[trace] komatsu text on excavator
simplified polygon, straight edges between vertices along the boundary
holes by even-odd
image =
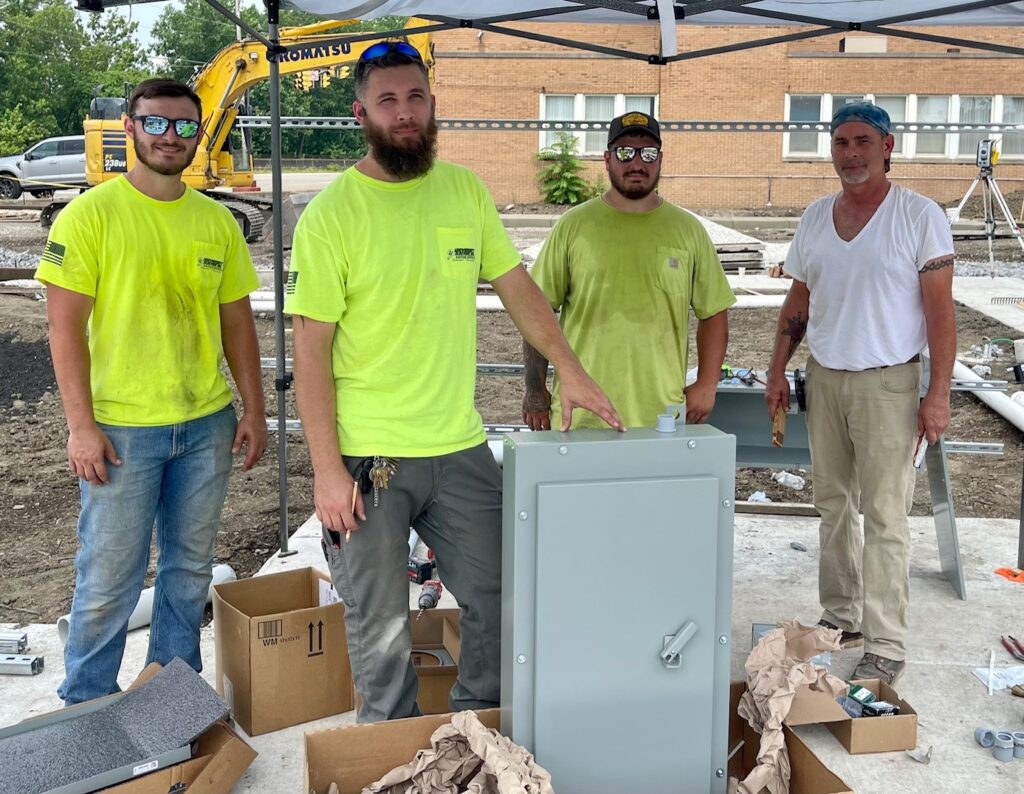
[[[190,84],[202,101],[204,129],[203,138],[193,162],[182,174],[183,181],[191,187],[205,192],[228,207],[236,217],[248,242],[258,240],[262,234],[264,222],[261,208],[269,208],[269,200],[222,190],[227,189],[243,190],[255,186],[251,148],[241,144],[244,131],[232,131],[246,90],[270,77],[266,46],[257,41],[243,39],[224,48],[193,77]],[[337,44],[338,29],[354,24],[359,20],[330,20],[308,25],[281,29],[280,45],[290,47],[302,45],[279,58],[280,75],[301,74],[305,84],[310,74],[327,75],[336,80],[350,79],[359,56],[378,40]],[[89,117],[84,121],[87,181],[92,186],[114,178],[134,167],[135,154],[125,132],[123,118],[128,106],[124,98],[98,97],[91,102]],[[402,38],[418,50],[433,77],[433,60],[430,34],[410,33]],[[47,227],[68,201],[54,201],[42,211],[42,224]],[[407,29],[422,26],[425,22],[414,18],[407,23]]]

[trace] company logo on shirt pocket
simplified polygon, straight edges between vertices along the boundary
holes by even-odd
[[[222,277],[225,257],[225,246],[222,244],[194,241],[192,250],[195,276],[199,283],[205,286],[211,286],[215,287],[219,285]]]
[[[656,267],[656,279],[660,288],[670,295],[685,295],[689,293],[691,285],[692,258],[690,252],[685,249],[659,246],[657,250]]]
[[[480,257],[479,231],[471,227],[443,227],[437,229],[438,247],[441,275],[452,278],[464,278],[471,277],[475,280],[479,277]]]

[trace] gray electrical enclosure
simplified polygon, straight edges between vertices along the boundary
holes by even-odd
[[[729,695],[735,438],[707,425],[681,426],[667,434],[647,429],[522,433],[504,437],[504,474],[501,732],[530,750],[551,773],[557,794],[618,794],[629,791],[686,794],[725,793]]]

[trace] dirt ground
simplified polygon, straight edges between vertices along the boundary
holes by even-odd
[[[66,431],[47,346],[45,303],[28,291],[0,287],[0,621],[53,622],[70,608],[79,498],[75,477],[68,471],[65,452]],[[953,396],[953,421],[947,436],[951,440],[1003,442],[1006,451],[1002,457],[950,456],[956,512],[961,516],[1017,517],[1020,505],[1022,453],[1021,433],[966,394]],[[232,477],[217,545],[217,560],[231,565],[240,577],[253,574],[278,547],[278,468],[273,449],[258,467],[245,474],[237,465]],[[765,368],[769,360],[776,309],[732,311],[728,363],[735,367]],[[306,448],[298,434],[287,438],[288,522],[292,530],[312,514],[312,477]],[[487,423],[519,423],[522,388],[519,378],[483,376],[478,379],[477,405]],[[520,362],[520,338],[504,313],[479,314],[478,361],[489,363]],[[737,497],[744,500],[755,490],[763,490],[775,501],[810,501],[812,482],[802,491],[787,490],[770,479],[769,470],[740,470],[737,474]],[[1021,334],[961,306],[957,309],[961,351],[988,338],[1015,337]],[[257,325],[263,356],[274,356],[273,317],[259,316]],[[15,244],[0,240],[6,247],[26,251],[40,251],[44,237],[37,232]],[[928,488],[922,477],[916,492],[914,512],[921,515],[930,511]],[[272,370],[263,375],[269,413],[277,413]],[[269,250],[264,242],[253,250],[255,260],[265,260]],[[289,396],[288,416],[296,416]],[[800,352],[793,365],[803,365]]]

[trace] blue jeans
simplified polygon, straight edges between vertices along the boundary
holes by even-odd
[[[65,658],[66,678],[57,691],[67,706],[119,691],[117,678],[125,646],[128,620],[143,588],[155,523],[158,558],[147,662],[166,664],[178,656],[200,672],[199,631],[211,579],[214,549],[232,461],[231,449],[237,422],[232,406],[216,413],[179,424],[150,427],[101,426],[122,462],[120,466],[106,465],[111,480],[100,487],[80,480],[82,507],[77,529],[76,579]]]

